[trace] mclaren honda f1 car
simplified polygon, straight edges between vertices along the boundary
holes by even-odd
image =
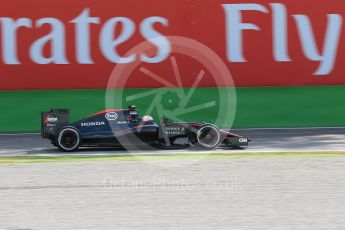
[[[189,122],[170,122],[165,118],[157,124],[151,116],[147,116],[141,117],[135,106],[131,106],[127,109],[123,109],[105,110],[73,123],[69,123],[69,109],[53,109],[48,112],[42,112],[41,117],[41,137],[51,140],[51,143],[62,151],[70,152],[77,151],[79,147],[119,147],[142,146],[144,145],[159,148],[197,147],[207,149],[212,149],[220,147],[231,148],[242,148],[247,147],[250,140],[246,137],[236,135],[227,130],[217,128],[214,124]]]

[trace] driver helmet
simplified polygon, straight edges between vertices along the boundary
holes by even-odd
[[[150,116],[145,116],[141,119],[145,122],[147,122],[155,120]]]

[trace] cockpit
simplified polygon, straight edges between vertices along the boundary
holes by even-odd
[[[142,117],[140,117],[139,112],[136,108],[135,106],[129,106],[129,116],[127,117],[127,121],[135,123],[148,124],[154,124],[154,120],[152,116],[148,115],[146,115]]]

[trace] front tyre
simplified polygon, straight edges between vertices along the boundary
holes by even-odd
[[[65,127],[60,130],[58,134],[55,142],[57,147],[61,150],[65,152],[73,152],[78,150],[80,143],[80,136],[78,132],[75,128],[71,127]]]
[[[197,142],[198,145],[204,148],[208,149],[212,149],[216,148],[219,144],[220,143],[221,135],[217,127],[209,125],[207,125],[200,128],[196,136]]]

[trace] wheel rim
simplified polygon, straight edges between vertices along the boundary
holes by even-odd
[[[79,135],[76,130],[72,129],[64,129],[64,130],[60,132],[58,140],[59,144],[64,150],[71,151],[78,147],[79,143]]]
[[[205,126],[200,129],[197,136],[198,142],[201,146],[208,148],[213,148],[217,146],[218,144],[220,139],[220,135],[218,129],[212,126]]]

